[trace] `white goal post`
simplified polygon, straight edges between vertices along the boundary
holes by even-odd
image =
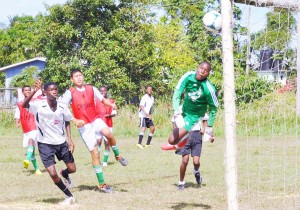
[[[225,172],[227,192],[227,199],[228,209],[233,210],[238,210],[238,189],[237,166],[237,157],[236,134],[236,109],[235,96],[234,73],[233,39],[232,25],[233,5],[235,3],[257,6],[264,6],[262,7],[270,6],[298,10],[298,18],[300,21],[300,15],[298,8],[300,8],[300,0],[296,1],[292,0],[221,0],[222,20],[222,43],[223,65],[223,76],[224,98],[224,110],[225,152],[224,156],[225,160]],[[297,100],[296,104],[297,116],[300,116],[300,85],[297,85]],[[298,49],[300,49],[300,22],[298,21],[297,29],[298,35],[297,41],[298,43]],[[300,57],[300,53],[297,53],[297,75],[300,75]],[[300,84],[300,76],[297,76],[297,84]]]

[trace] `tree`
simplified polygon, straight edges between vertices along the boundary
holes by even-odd
[[[38,67],[33,66],[25,68],[20,74],[19,74],[13,77],[10,84],[11,87],[23,87],[25,85],[33,86],[36,80],[37,77],[38,79],[39,72],[37,68]]]
[[[39,17],[38,15],[36,19],[31,16],[24,16],[20,17],[16,15],[11,21],[10,28],[0,30],[0,66],[4,66],[9,65],[16,62],[19,62],[42,55],[37,49],[38,45],[38,30],[39,32],[38,26],[36,23]]]

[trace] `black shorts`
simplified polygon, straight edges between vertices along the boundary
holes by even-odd
[[[59,161],[62,160],[67,164],[68,163],[73,163],[74,161],[73,155],[72,154],[69,150],[67,142],[65,142],[59,145],[55,145],[42,143],[38,142],[38,148],[41,159],[45,167],[47,168],[50,166],[55,164],[56,163],[55,159],[55,155]]]
[[[153,119],[140,117],[140,123],[139,127],[145,127],[150,128],[148,127],[154,126],[154,124],[152,120]]]
[[[179,150],[178,149],[175,153],[182,156],[191,154],[192,157],[196,156],[200,157],[201,156],[202,144],[202,135],[199,130],[197,131],[190,131],[189,141],[188,142],[184,147]]]

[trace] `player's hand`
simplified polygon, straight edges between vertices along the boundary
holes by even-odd
[[[39,79],[37,79],[34,84],[34,91],[36,92],[41,89],[42,83],[43,82]]]
[[[15,124],[16,128],[19,128],[21,124],[19,123],[21,122],[18,122]]]
[[[113,104],[112,107],[113,110],[117,110],[117,108],[116,104]]]
[[[68,140],[68,147],[70,152],[73,153],[74,151],[74,145],[72,140],[70,140],[72,139]]]
[[[84,120],[80,120],[75,118],[72,119],[74,120],[72,120],[75,125],[79,128],[85,125],[85,124]]]
[[[209,139],[211,143],[214,142],[214,138],[215,140],[212,127],[205,127],[205,133],[209,135],[210,136]]]

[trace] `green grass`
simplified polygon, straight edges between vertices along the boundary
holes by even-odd
[[[89,153],[80,139],[75,128],[72,128],[76,146],[74,155],[78,171],[72,175],[76,187],[72,191],[78,200],[71,209],[227,209],[224,155],[225,140],[223,136],[224,114],[220,108],[214,128],[217,138],[213,144],[208,143],[204,144],[201,160],[201,171],[205,181],[200,189],[196,184],[192,172],[192,162],[189,163],[186,175],[187,188],[180,193],[176,189],[179,177],[179,168],[182,158],[169,151],[162,151],[159,146],[166,141],[171,129],[170,119],[172,114],[169,103],[156,103],[154,118],[156,130],[153,142],[154,148],[141,150],[135,147],[139,134],[137,108],[132,106],[122,107],[115,118],[115,133],[121,152],[129,161],[128,167],[123,167],[111,157],[109,165],[104,171],[105,179],[116,192],[111,195],[100,193],[96,188],[97,181],[91,166],[91,159]],[[237,139],[237,151],[239,205],[240,209],[300,209],[300,183],[299,172],[300,160],[299,127],[295,112],[295,97],[293,93],[279,95],[271,94],[264,98],[251,104],[238,108]],[[26,170],[21,167],[25,152],[22,148],[22,138],[21,129],[13,128],[13,111],[0,111],[2,125],[0,129],[0,174],[1,178],[0,209],[59,209],[58,203],[63,199],[63,195],[52,182],[48,174],[43,169],[44,175],[39,177],[34,175],[32,169]],[[63,168],[63,164],[58,162],[57,169]]]

